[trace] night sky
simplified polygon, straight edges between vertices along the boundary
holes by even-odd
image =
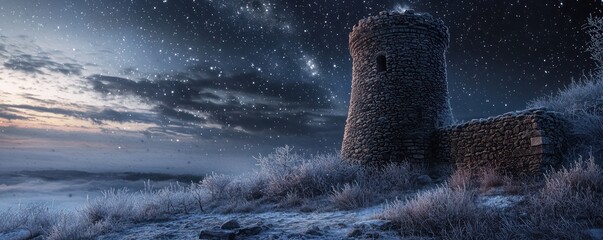
[[[411,8],[443,19],[450,29],[451,43],[447,55],[449,88],[454,117],[461,121],[524,109],[528,100],[553,93],[575,79],[579,79],[593,69],[594,64],[584,50],[588,37],[582,30],[588,16],[603,16],[603,0],[560,1],[391,1],[351,0],[333,1],[237,0],[77,0],[4,0],[0,7],[0,168],[78,168],[98,170],[132,170],[190,172],[219,168],[216,162],[223,163],[222,170],[240,162],[241,169],[253,165],[253,156],[287,144],[309,153],[338,150],[341,144],[351,85],[351,60],[348,49],[348,33],[358,20],[385,10],[401,10]]]

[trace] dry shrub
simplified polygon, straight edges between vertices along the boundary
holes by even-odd
[[[360,179],[365,181],[367,186],[372,189],[378,189],[384,192],[399,190],[406,190],[414,188],[418,185],[414,180],[420,175],[423,174],[424,170],[417,166],[412,166],[407,162],[402,163],[391,163],[382,168],[376,170],[372,169],[366,173],[366,179]]]
[[[504,191],[508,193],[507,190],[514,192],[518,192],[521,190],[511,186],[512,182],[511,177],[501,173],[501,172],[491,168],[481,168],[477,170],[461,169],[456,169],[450,177],[448,182],[448,186],[452,189],[459,190],[466,189],[468,190],[478,188],[483,193],[487,192],[493,188],[502,187]]]
[[[57,223],[58,219],[63,213],[61,212],[53,211],[47,206],[40,204],[29,204],[24,206],[20,206],[16,209],[9,209],[0,213],[2,219],[0,222],[0,233],[21,229],[27,230],[32,238],[39,236],[48,231]]]
[[[213,174],[207,176],[202,180],[200,184],[202,188],[206,189],[210,194],[212,198],[217,199],[223,199],[229,197],[231,192],[228,187],[233,181],[233,177],[228,175],[211,173]]]
[[[603,172],[600,166],[596,165],[592,157],[585,161],[581,159],[577,161],[569,168],[564,168],[558,171],[549,173],[546,175],[544,187],[530,199],[534,214],[543,216],[543,218],[558,218],[578,220],[585,220],[595,224],[603,226],[603,202],[601,199],[603,196]]]
[[[367,188],[359,185],[357,182],[352,184],[346,183],[340,188],[333,187],[332,193],[330,196],[330,200],[337,209],[345,210],[358,209],[356,208],[366,207],[370,202],[370,198],[373,193]]]
[[[402,237],[432,237],[438,239],[549,239],[585,239],[586,237],[582,231],[585,226],[576,221],[558,217],[552,217],[539,214],[543,212],[535,207],[528,207],[530,211],[524,217],[497,209],[490,209],[478,206],[474,201],[472,193],[463,189],[454,190],[449,187],[442,186],[438,188],[421,193],[407,201],[396,200],[392,203],[387,204],[383,212],[375,217],[393,221],[399,228]]]
[[[456,190],[471,189],[477,186],[477,184],[474,180],[474,175],[471,170],[463,169],[456,169],[450,177],[448,181],[448,186],[451,188]]]
[[[329,193],[332,187],[341,184],[353,182],[358,178],[358,173],[362,172],[363,168],[358,165],[342,161],[339,156],[333,154],[312,156],[307,158],[293,152],[293,148],[288,146],[277,148],[274,153],[265,156],[261,156],[257,158],[260,169],[259,174],[266,177],[267,180],[264,192],[271,197],[284,197],[287,193],[294,192],[303,197],[310,197]]]
[[[486,192],[493,188],[507,186],[511,185],[511,178],[493,169],[483,169],[479,172],[478,176],[478,180],[481,192]]]
[[[479,234],[477,230],[487,227],[482,225],[487,221],[480,221],[488,216],[473,201],[474,196],[467,191],[463,190],[456,191],[446,187],[440,187],[435,189],[430,190],[420,193],[413,198],[407,201],[396,200],[393,203],[387,204],[384,210],[378,217],[384,219],[391,220],[401,228],[401,232],[403,236],[445,236],[453,232],[464,233]]]
[[[591,191],[599,193],[603,193],[603,171],[601,167],[595,163],[594,157],[590,156],[586,161],[580,158],[576,161],[568,168],[563,168],[558,171],[548,174],[545,183],[545,189],[552,188],[556,185],[564,185],[575,191]]]
[[[290,207],[295,207],[300,206],[304,203],[304,199],[302,198],[297,194],[293,192],[288,192],[290,193],[287,193],[283,200],[280,202],[280,206],[283,207],[287,208]]]

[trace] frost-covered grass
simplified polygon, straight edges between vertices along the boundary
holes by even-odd
[[[198,212],[202,210],[199,204],[206,195],[201,192],[200,185],[196,184],[187,185],[175,184],[171,186],[155,190],[148,181],[145,190],[138,192],[131,192],[126,189],[111,189],[103,192],[103,196],[90,201],[81,209],[70,211],[51,209],[42,204],[36,204],[17,207],[0,213],[4,217],[0,224],[0,233],[23,231],[27,232],[31,237],[42,236],[46,239],[86,239],[118,228],[124,224],[168,219],[175,214]]]
[[[581,231],[589,227],[599,228],[603,226],[603,169],[591,158],[587,160],[579,159],[569,167],[547,173],[540,190],[525,193],[526,199],[510,209],[499,209],[478,204],[477,198],[485,186],[500,186],[505,184],[504,178],[496,177],[496,173],[488,172],[470,176],[467,172],[455,173],[448,183],[437,188],[421,192],[406,200],[397,200],[386,205],[385,209],[375,217],[393,221],[398,228],[402,236],[420,236],[447,239],[583,239],[588,237]]]
[[[592,157],[587,160],[580,160],[576,162],[569,168],[564,168],[558,171],[547,174],[545,181],[544,187],[534,196],[529,200],[536,206],[540,206],[540,214],[546,217],[572,219],[586,219],[592,223],[603,226],[603,171],[599,165],[595,164],[594,160]]]
[[[451,231],[459,231],[459,229],[471,224],[480,223],[482,218],[482,212],[474,202],[474,195],[468,191],[461,189],[457,190],[453,190],[447,187],[441,187],[434,189],[425,191],[406,201],[397,200],[391,203],[386,205],[385,210],[378,217],[393,220],[400,229],[402,236],[444,236],[450,234]]]
[[[107,232],[116,230],[129,224],[169,219],[178,214],[217,212],[250,212],[280,209],[285,210],[298,209],[349,210],[376,204],[401,192],[414,189],[417,176],[421,175],[421,168],[415,168],[407,164],[392,164],[380,169],[365,168],[359,165],[343,161],[335,154],[304,156],[296,153],[292,147],[285,146],[268,155],[257,157],[258,168],[256,172],[235,176],[211,174],[198,183],[183,184],[177,183],[168,187],[157,189],[153,187],[151,182],[145,182],[145,190],[132,192],[127,189],[111,189],[104,191],[102,197],[91,200],[81,209],[70,212],[54,211],[43,205],[23,206],[0,213],[7,221],[0,221],[0,233],[23,231],[29,232],[33,236],[43,236],[50,239],[69,239],[88,238]]]
[[[328,198],[333,205],[326,207],[333,207],[339,209],[352,209],[362,207],[372,203],[377,203],[381,200],[402,191],[410,190],[416,187],[416,179],[422,172],[422,168],[404,164],[391,164],[379,169],[367,168],[353,163],[342,161],[338,155],[334,154],[319,155],[306,157],[294,152],[293,148],[286,146],[281,148],[277,148],[274,153],[257,158],[259,168],[257,172],[240,177],[221,175],[212,175],[203,180],[201,185],[204,189],[208,189],[212,198],[235,201],[243,199],[248,202],[264,202],[274,203],[282,207],[301,206],[307,199],[320,198]],[[325,208],[318,206],[308,206],[312,208]],[[371,195],[370,202],[367,195]]]
[[[351,183],[345,183],[342,187],[338,188],[333,187],[333,192],[330,196],[330,200],[334,205],[337,209],[347,210],[356,209],[361,207],[365,207],[371,203],[371,197],[376,194],[369,189],[357,183],[349,184]]]
[[[390,201],[377,217],[393,221],[402,236],[418,236],[448,239],[521,239],[535,238],[544,239],[555,238],[568,239],[584,237],[582,230],[588,227],[603,227],[603,170],[591,158],[577,161],[570,167],[546,173],[540,182],[532,186],[533,191],[520,191],[522,202],[504,209],[481,204],[477,200],[492,189],[505,189],[514,184],[507,176],[486,169],[477,173],[458,171],[451,176],[448,182],[439,186],[428,188],[408,198],[410,192],[417,191],[416,178],[422,173],[420,169],[407,164],[389,165],[380,169],[366,168],[343,161],[336,155],[304,156],[296,154],[291,147],[278,148],[273,154],[258,157],[259,168],[256,172],[237,176],[211,174],[199,183],[175,184],[165,188],[156,189],[148,181],[143,191],[131,192],[126,189],[111,189],[104,192],[102,197],[92,200],[81,210],[70,212],[53,210],[41,205],[25,206],[0,213],[4,220],[0,222],[0,233],[18,233],[27,237],[41,236],[46,239],[85,239],[118,230],[131,224],[167,220],[182,214],[273,211],[278,210],[292,211],[323,210],[350,210]],[[503,191],[503,194],[518,194]]]

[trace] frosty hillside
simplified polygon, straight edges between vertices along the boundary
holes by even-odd
[[[603,169],[598,163],[603,134],[603,75],[600,71],[562,90],[556,95],[533,101],[527,110],[459,124],[452,124],[446,79],[445,52],[448,45],[448,31],[441,20],[409,10],[404,12],[386,12],[361,20],[350,35],[350,47],[354,63],[351,102],[341,154],[302,155],[290,146],[275,149],[273,153],[256,158],[258,167],[256,171],[237,176],[210,174],[200,181],[156,189],[151,182],[146,182],[144,191],[131,192],[126,189],[105,190],[102,198],[90,200],[83,209],[72,212],[58,211],[43,205],[22,206],[0,213],[0,239],[294,239],[603,239]],[[601,67],[603,18],[591,18],[587,30],[592,37],[590,50]]]

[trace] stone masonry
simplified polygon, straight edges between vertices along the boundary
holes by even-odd
[[[446,80],[445,53],[449,40],[448,30],[441,20],[435,19],[430,14],[416,14],[410,10],[404,13],[390,12],[382,12],[377,16],[373,16],[359,21],[349,36],[350,51],[353,59],[353,74],[351,99],[342,149],[342,157],[361,163],[377,163],[406,159],[423,162],[427,153],[431,134],[438,128],[444,125],[444,121],[451,118]]]
[[[347,160],[369,165],[381,165],[385,163],[406,161],[429,164],[449,163],[465,169],[492,168],[513,173],[525,173],[536,172],[560,163],[568,135],[569,126],[559,114],[540,109],[508,114],[483,120],[476,120],[453,126],[446,126],[452,118],[447,87],[445,54],[449,41],[448,29],[440,19],[434,19],[430,14],[418,14],[411,10],[404,12],[385,12],[360,20],[349,36],[350,51],[353,61],[352,92],[342,147],[342,157]]]
[[[441,128],[433,137],[432,154],[432,161],[438,162],[454,163],[458,169],[477,170],[481,168],[490,168],[501,171],[516,174],[540,172],[550,167],[560,164],[562,160],[562,150],[566,148],[569,124],[560,117],[558,113],[546,111],[546,109],[533,109],[515,113],[509,113],[499,116],[481,120],[475,120],[458,125]]]

